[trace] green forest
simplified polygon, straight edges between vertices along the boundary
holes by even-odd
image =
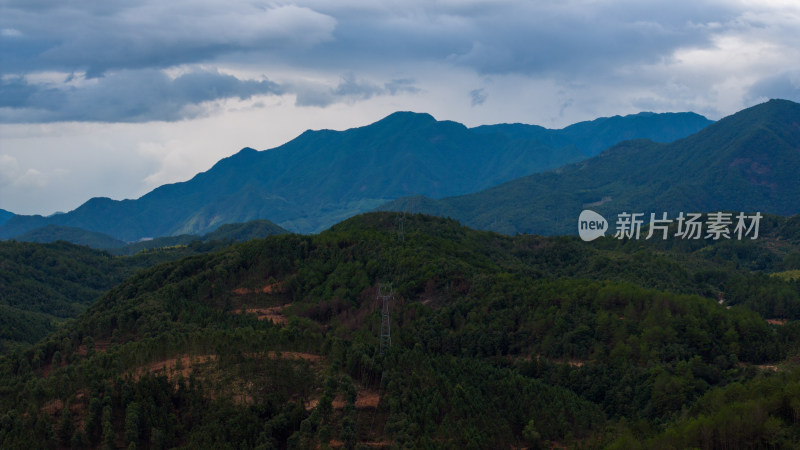
[[[372,213],[353,217],[317,235],[282,234],[240,243],[199,243],[121,257],[68,244],[0,243],[4,353],[0,358],[0,448],[155,449],[180,448],[456,448],[705,449],[798,448],[800,444],[800,217],[765,217],[758,240],[626,241],[607,237],[588,243],[569,236],[504,235],[466,228],[455,221],[418,214]],[[381,354],[381,295],[390,292],[391,345]]]

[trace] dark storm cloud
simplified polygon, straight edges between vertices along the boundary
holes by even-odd
[[[177,0],[166,2],[152,0],[113,2],[90,1],[36,2],[16,0],[3,3],[1,27],[9,32],[1,37],[3,50],[0,61],[6,74],[42,70],[84,71],[93,76],[115,69],[157,67],[230,59],[247,60],[253,52],[314,68],[362,67],[382,63],[448,61],[488,73],[530,73],[652,61],[667,57],[679,46],[708,44],[709,31],[701,25],[711,20],[724,22],[735,17],[735,11],[718,3],[680,0],[596,2],[568,1],[454,3],[406,1],[389,6],[321,2],[310,7],[290,5],[265,7],[256,2],[222,2]]]
[[[108,2],[104,1],[12,1],[4,1],[0,7],[0,45],[3,50],[0,54],[0,65],[7,74],[44,70],[87,72],[89,77],[101,75],[108,70],[169,67],[174,65],[207,61],[236,52],[281,48],[285,51],[299,51],[329,38],[335,24],[334,19],[307,8],[291,5],[265,7],[257,2],[222,2],[177,0],[164,2],[152,0]]]
[[[300,63],[320,63],[354,67],[392,60],[397,63],[441,61],[473,69],[481,73],[500,74],[514,73],[527,75],[565,73],[578,77],[590,73],[612,70],[616,67],[656,62],[670,57],[676,49],[684,47],[703,47],[711,45],[712,29],[705,24],[732,21],[740,11],[721,3],[679,0],[642,2],[629,0],[612,2],[560,1],[516,2],[489,2],[467,5],[434,3],[427,7],[420,5],[399,11],[385,9],[347,10],[319,9],[324,13],[335,17],[338,25],[333,34],[334,39],[321,43],[309,52],[286,56]]]
[[[173,79],[159,70],[146,69],[137,71],[124,71],[96,79],[85,81],[78,86],[69,85],[59,88],[47,87],[41,84],[30,84],[21,78],[14,78],[4,81],[0,80],[0,121],[5,123],[73,121],[126,122],[173,121],[203,115],[204,109],[197,106],[204,102],[227,98],[239,98],[243,99],[262,94],[282,94],[284,89],[269,80],[241,80],[231,75],[208,71],[195,71],[184,74]]]
[[[713,48],[715,36],[742,27],[759,27],[758,18],[748,25],[746,6],[720,0],[630,0],[608,1],[570,0],[505,1],[411,0],[396,2],[342,0],[337,2],[310,0],[276,4],[258,0],[119,0],[0,0],[0,74],[2,82],[0,121],[108,120],[113,121],[173,120],[204,114],[194,106],[206,100],[269,93],[295,93],[299,106],[325,106],[338,102],[359,102],[378,96],[421,92],[413,80],[454,68],[483,75],[510,75],[625,89],[643,66],[669,63],[679,49]],[[231,79],[219,74],[198,72],[195,78],[168,79],[159,69],[198,67],[246,67],[251,72],[270,74],[274,67],[291,74],[310,72],[329,79],[345,72],[338,85],[310,84],[294,79],[280,80],[280,86],[259,81]],[[78,73],[82,78],[98,80],[96,84],[71,82],[42,84],[31,76],[45,72]],[[470,94],[473,106],[483,104],[486,93],[479,88]],[[376,72],[398,77],[388,82]],[[658,73],[659,84],[667,76]]]

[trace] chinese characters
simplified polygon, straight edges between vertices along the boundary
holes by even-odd
[[[759,211],[749,216],[742,211],[734,217],[733,213],[723,212],[707,213],[705,222],[701,221],[704,216],[700,213],[686,213],[680,212],[676,218],[670,219],[665,211],[658,218],[655,213],[650,213],[649,223],[645,220],[645,213],[635,213],[621,212],[617,217],[615,237],[619,239],[640,239],[642,226],[646,223],[649,225],[645,239],[650,239],[658,235],[665,241],[671,232],[670,225],[675,224],[675,231],[672,237],[684,239],[698,239],[702,238],[715,240],[735,238],[739,240],[748,237],[753,240],[758,238],[759,224],[762,217]]]

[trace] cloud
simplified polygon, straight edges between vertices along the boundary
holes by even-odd
[[[361,99],[365,100],[384,92],[384,88],[367,80],[358,79],[352,74],[344,75],[341,81],[336,88],[331,91],[331,93],[334,97],[341,98],[345,98],[354,100]]]
[[[474,89],[470,91],[471,103],[472,107],[481,105],[487,100],[488,95],[482,87],[478,89]]]
[[[435,2],[412,0],[392,3],[300,1],[268,6],[263,2],[196,0],[113,2],[50,3],[18,0],[5,3],[1,44],[5,50],[0,56],[0,64],[9,73],[40,71],[85,72],[91,78],[112,70],[171,67],[182,64],[239,62],[272,61],[302,68],[360,72],[368,67],[439,61],[462,65],[483,73],[546,73],[657,61],[684,46],[708,46],[715,31],[703,25],[713,22],[723,27],[734,23],[743,8],[718,2],[679,0],[638,1],[511,1]]]
[[[657,2],[621,1],[615,2],[570,2],[521,3],[475,18],[471,44],[467,50],[453,52],[450,58],[454,63],[473,68],[481,73],[496,74],[513,73],[554,75],[564,73],[572,79],[584,74],[612,71],[617,67],[652,63],[670,58],[675,50],[685,47],[707,47],[712,45],[713,30],[702,26],[707,20],[720,20],[729,21],[735,17],[735,10],[707,3],[703,9],[691,6],[687,1]]]
[[[686,84],[685,80],[673,80],[682,55],[699,52],[725,59],[730,52],[719,43],[732,36],[763,44],[777,53],[800,47],[795,31],[800,24],[798,10],[784,3],[734,2],[710,0],[524,1],[502,0],[443,1],[405,0],[401,2],[297,0],[278,4],[247,0],[170,0],[52,2],[43,0],[5,0],[0,21],[0,66],[5,75],[1,102],[9,109],[0,113],[5,121],[104,120],[109,121],[178,120],[208,113],[197,101],[180,100],[177,83],[157,79],[161,71],[184,67],[204,67],[228,73],[270,74],[284,93],[296,93],[297,105],[323,107],[338,103],[353,104],[379,96],[418,92],[423,70],[430,76],[447,76],[449,69],[468,70],[480,76],[518,75],[534,79],[551,79],[563,83],[586,83],[613,89],[641,85],[657,91],[663,84]],[[693,94],[715,91],[725,77],[753,77],[754,56],[746,56],[736,74],[704,72],[709,80],[692,87]],[[99,80],[98,86],[91,89],[70,80],[41,85],[30,80],[35,75],[53,72]],[[94,110],[80,111],[80,101],[110,88],[119,107],[114,111],[101,100]],[[158,110],[150,110],[135,100],[149,97],[140,90],[153,81],[155,88],[170,87],[159,93]],[[334,84],[307,80],[326,79],[348,73]],[[657,75],[644,79],[641,71],[657,66]],[[125,94],[119,81],[127,77],[132,92]],[[283,71],[299,76],[283,80],[273,74]],[[636,96],[657,99],[663,95],[650,92]]]
[[[800,70],[786,72],[773,76],[761,79],[751,87],[748,93],[748,98],[754,101],[762,101],[776,98],[787,99],[800,102]]]
[[[2,29],[11,31],[0,34],[0,45],[4,50],[0,55],[0,65],[7,72],[51,71],[86,72],[89,77],[100,76],[109,70],[157,68],[208,61],[233,53],[277,49],[289,52],[302,50],[328,40],[336,26],[335,19],[302,6],[290,5],[267,6],[263,3],[250,1],[174,0],[167,2],[152,0],[132,2],[33,2],[25,1],[7,1],[3,9]]]
[[[421,93],[421,89],[416,86],[416,81],[412,78],[401,78],[397,79],[394,79],[384,84],[385,92],[391,95],[396,95],[404,93],[413,94]]]
[[[0,156],[0,186],[6,186],[11,184],[17,179],[19,167],[17,159],[9,155],[4,154]]]
[[[173,78],[161,70],[148,69],[144,70],[113,72],[102,78],[57,84],[53,83],[30,83],[22,77],[15,77],[0,81],[0,122],[11,123],[73,121],[122,122],[173,121],[196,117],[205,113],[207,109],[199,106],[205,102],[229,98],[246,99],[256,95],[283,94],[283,89],[277,84],[268,80],[243,80],[231,75],[208,70],[193,70]]]
[[[369,1],[363,6],[314,4],[315,9],[336,19],[337,26],[331,39],[303,52],[288,57],[294,64],[358,68],[385,64],[404,65],[436,61],[463,66],[484,74],[576,74],[668,59],[676,49],[687,47],[705,47],[713,45],[712,37],[718,30],[705,26],[714,22],[724,29],[733,25],[744,8],[737,5],[711,1],[665,0],[643,2],[636,0],[610,1],[477,1],[468,3],[405,1],[386,6]]]
[[[309,106],[324,107],[338,102],[351,103],[367,100],[373,97],[383,95],[396,95],[404,93],[415,94],[420,92],[413,79],[406,78],[394,79],[386,82],[381,85],[367,79],[360,78],[351,73],[341,76],[338,84],[332,87],[321,83],[296,83],[288,89],[296,94],[296,106]]]
[[[33,188],[41,188],[47,185],[46,177],[40,171],[31,168],[24,171],[20,170],[19,163],[15,157],[4,154],[0,156],[0,186],[9,186],[15,188],[20,188],[24,189]]]

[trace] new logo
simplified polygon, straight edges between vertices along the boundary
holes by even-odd
[[[608,229],[608,223],[604,217],[597,213],[591,210],[583,210],[579,216],[578,221],[578,229],[580,238],[584,241],[591,241],[599,237],[603,236]]]

